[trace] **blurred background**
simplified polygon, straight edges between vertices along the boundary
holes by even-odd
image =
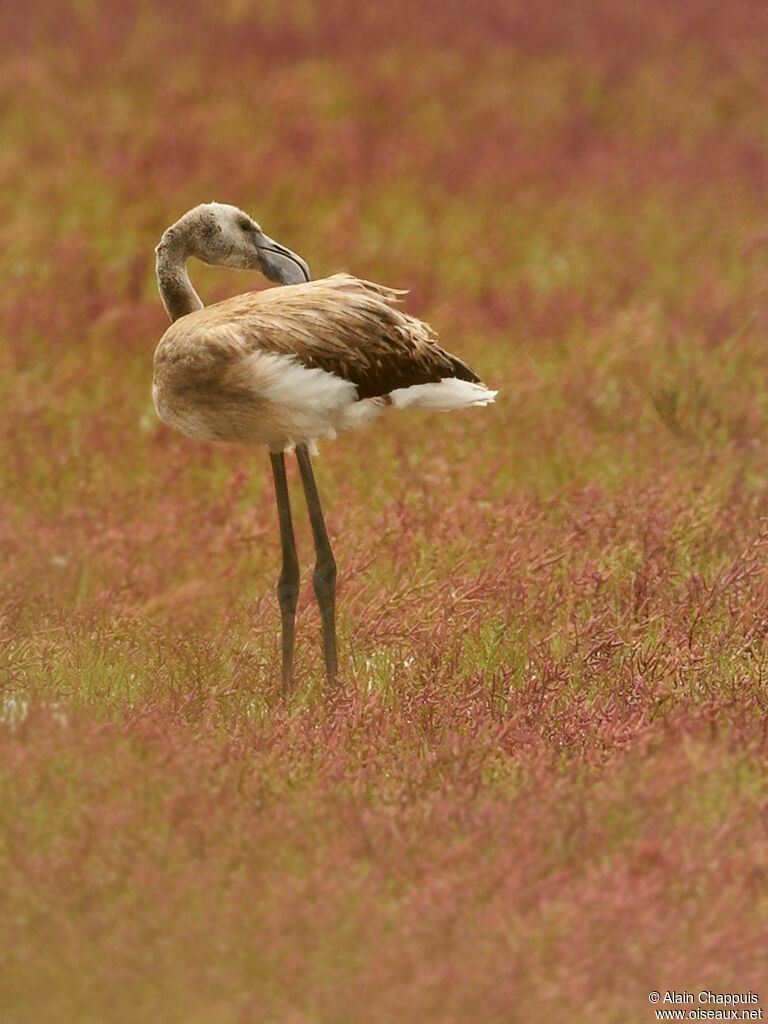
[[[190,206],[213,199],[240,205],[308,260],[316,278],[342,269],[410,290],[409,310],[433,322],[447,347],[463,355],[504,398],[489,415],[430,420],[426,474],[468,476],[478,490],[507,494],[530,485],[541,494],[575,481],[652,479],[686,437],[685,464],[762,443],[761,360],[767,237],[763,225],[767,168],[763,55],[767,16],[760,3],[629,3],[530,4],[485,0],[468,12],[462,3],[359,5],[343,3],[82,3],[27,4],[3,13],[2,122],[2,396],[6,407],[2,493],[35,513],[68,509],[78,487],[85,539],[92,540],[88,506],[98,520],[124,500],[177,459],[184,473],[193,447],[156,426],[149,396],[151,352],[165,325],[153,276],[153,249],[163,229]],[[329,451],[329,471],[339,483],[353,476],[369,443],[383,452],[381,477],[361,482],[374,502],[386,500],[410,455],[420,460],[423,428],[392,420]],[[257,278],[195,266],[192,275],[207,302],[265,283]],[[242,453],[199,447],[193,461],[244,465]]]
[[[7,1021],[20,1022],[439,1021],[644,1021],[650,988],[760,986],[766,937],[766,651],[768,219],[768,7],[756,0],[583,0],[579,2],[274,0],[32,0],[0,7],[0,745],[3,785]],[[323,697],[317,617],[305,575],[299,623],[299,696],[291,709],[278,702],[277,524],[265,452],[190,442],[157,423],[150,398],[152,351],[167,325],[154,280],[154,244],[187,208],[211,200],[239,205],[310,263],[315,279],[341,270],[411,291],[406,303],[500,395],[492,408],[447,416],[395,415],[322,448],[317,470],[340,566],[343,699],[330,708]],[[207,303],[267,283],[253,275],[190,265],[191,279]],[[296,517],[303,567],[310,565],[311,542],[298,495]]]

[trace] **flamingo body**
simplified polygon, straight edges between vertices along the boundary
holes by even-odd
[[[154,398],[159,418],[184,434],[204,441],[233,441],[266,445],[275,453],[362,426],[389,408],[421,407],[442,410],[489,404],[496,394],[485,387],[467,365],[438,346],[434,334],[427,324],[396,309],[400,292],[341,274],[326,279],[241,295],[182,316],[167,329],[155,352]]]

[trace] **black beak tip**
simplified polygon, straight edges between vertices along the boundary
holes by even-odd
[[[304,283],[311,280],[311,273],[308,265],[301,257],[289,250],[277,244],[259,247],[259,258],[262,271],[269,280],[280,285],[288,285]]]

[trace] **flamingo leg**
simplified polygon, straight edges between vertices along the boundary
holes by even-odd
[[[277,594],[281,612],[282,624],[282,694],[288,694],[292,687],[295,620],[299,589],[299,568],[294,537],[286,473],[285,458],[283,452],[270,454],[279,521],[282,552],[282,566],[277,586]]]
[[[318,491],[307,446],[302,444],[296,447],[296,453],[302,478],[314,541],[316,556],[316,563],[313,578],[314,588],[321,617],[326,672],[329,684],[335,684],[337,673],[337,654],[335,620],[335,593],[337,570],[323,515]]]

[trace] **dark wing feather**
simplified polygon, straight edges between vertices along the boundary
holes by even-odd
[[[453,377],[479,383],[477,375],[463,362],[440,347],[429,325],[400,311],[395,304],[404,293],[342,274],[326,279],[239,296],[211,306],[195,314],[199,328],[210,316],[212,324],[226,322],[241,332],[251,349],[293,355],[308,367],[318,367],[352,382],[357,386],[359,399],[383,396],[397,389]]]

